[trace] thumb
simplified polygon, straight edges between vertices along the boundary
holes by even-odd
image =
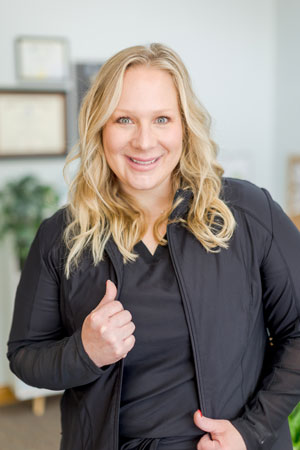
[[[115,285],[111,280],[107,280],[106,283],[106,291],[104,296],[100,302],[98,306],[103,305],[107,303],[115,300],[117,295],[117,289]]]
[[[208,433],[215,433],[220,432],[222,431],[222,427],[219,420],[208,418],[202,415],[201,411],[197,410],[194,414],[194,422],[197,427],[204,431]]]

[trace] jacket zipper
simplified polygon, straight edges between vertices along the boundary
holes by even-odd
[[[124,363],[124,359],[123,359],[118,363],[119,365],[119,381],[117,389],[116,402],[115,410],[114,431],[114,449],[117,450],[119,449],[119,423],[120,407],[121,395],[122,385],[123,373]]]
[[[196,380],[197,381],[198,393],[200,404],[199,406],[203,414],[206,415],[206,406],[204,398],[202,382],[200,362],[200,358],[197,347],[196,336],[194,330],[193,324],[192,315],[188,298],[186,294],[180,268],[180,263],[177,261],[173,246],[172,236],[172,232],[170,228],[172,224],[167,227],[167,237],[169,245],[169,250],[175,273],[178,283],[186,314],[187,322],[191,339],[192,350],[195,364]]]
[[[124,359],[122,359],[116,363],[119,367],[118,366],[119,373],[117,391],[115,398],[115,408],[114,427],[113,450],[119,450],[119,422],[120,408],[121,394],[123,374],[124,364]],[[122,278],[119,272],[118,265],[115,261],[114,256],[114,252],[110,250],[108,245],[106,250],[115,271],[117,279],[118,298],[120,298],[122,284],[121,280]]]

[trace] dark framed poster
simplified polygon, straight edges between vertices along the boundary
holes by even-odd
[[[77,63],[75,66],[76,89],[77,105],[77,111],[79,112],[82,101],[86,93],[90,87],[93,82],[103,63],[97,62],[92,62],[90,63]]]

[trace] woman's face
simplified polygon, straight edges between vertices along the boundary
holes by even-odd
[[[181,118],[176,91],[172,78],[166,71],[144,66],[137,66],[128,69],[125,73],[122,93],[118,106],[106,124],[103,129],[103,143],[105,154],[108,164],[119,180],[123,190],[133,196],[142,191],[151,191],[164,195],[169,192],[172,171],[176,166],[181,156],[183,135]]]

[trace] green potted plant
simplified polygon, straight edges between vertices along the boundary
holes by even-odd
[[[20,269],[22,269],[28,253],[31,244],[38,228],[43,219],[50,216],[58,207],[59,196],[55,189],[48,185],[43,184],[34,176],[29,175],[17,180],[8,182],[0,192],[0,239],[8,234],[12,235],[15,245],[16,255],[20,265]]]
[[[293,444],[293,449],[296,450],[300,450],[300,402],[289,416],[289,423]]]

